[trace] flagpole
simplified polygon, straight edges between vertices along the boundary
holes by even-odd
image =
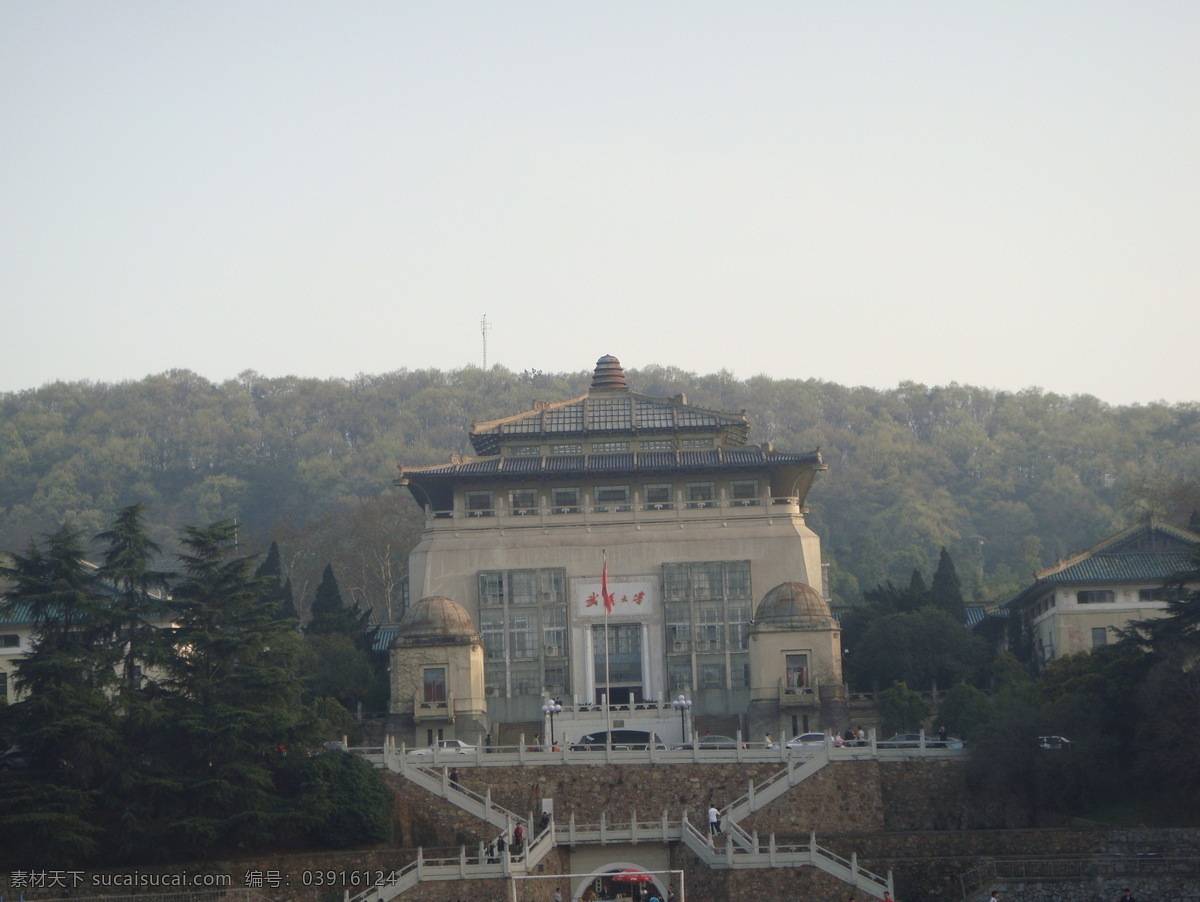
[[[609,613],[612,606],[609,600],[607,582],[607,557],[606,550],[603,551],[602,592],[605,611],[604,631],[605,647],[605,705],[611,710],[611,693],[609,660],[610,650],[609,617]]]

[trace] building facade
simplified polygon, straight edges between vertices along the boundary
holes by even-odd
[[[572,705],[635,704],[687,696],[698,716],[735,717],[748,734],[771,730],[776,736],[818,728],[838,714],[830,706],[842,691],[840,637],[825,601],[819,539],[805,522],[805,499],[816,474],[825,468],[819,452],[792,453],[747,443],[748,417],[693,406],[684,396],[652,397],[629,390],[620,361],[608,356],[599,359],[588,394],[472,426],[470,440],[476,454],[441,465],[401,469],[398,484],[406,487],[427,514],[423,536],[409,559],[409,598],[452,598],[469,616],[482,644],[486,716],[471,729],[482,732],[506,721],[536,721],[548,696]],[[770,630],[755,623],[755,609],[767,593],[788,583],[805,587],[786,591]],[[393,714],[410,710],[423,699],[393,698]]]
[[[1020,617],[1021,625],[1031,641],[1036,663],[1043,667],[1058,658],[1108,644],[1117,638],[1116,631],[1135,621],[1160,615],[1168,592],[1163,583],[1176,574],[1191,569],[1190,554],[1200,541],[1200,534],[1150,518],[1101,541],[1089,549],[1036,574],[1035,581],[1005,603],[1011,616]]]

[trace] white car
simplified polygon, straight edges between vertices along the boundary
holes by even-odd
[[[449,740],[439,740],[429,747],[411,750],[407,753],[409,757],[420,757],[433,756],[442,757],[454,755],[477,755],[477,748],[456,739]]]
[[[825,747],[828,738],[825,733],[810,732],[798,735],[785,744],[788,749],[795,749],[815,747]]]

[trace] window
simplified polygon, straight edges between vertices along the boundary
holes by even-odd
[[[1145,602],[1178,600],[1181,596],[1181,589],[1174,587],[1159,587],[1159,588],[1139,590],[1139,601]]]
[[[534,570],[517,570],[508,572],[509,580],[509,605],[530,605],[538,603],[538,572]]]
[[[639,449],[643,451],[670,451],[674,449],[674,443],[670,440],[642,440],[639,445]]]
[[[580,506],[580,488],[572,488],[555,488],[551,490],[551,512],[557,514],[578,513]]]
[[[1115,599],[1115,594],[1113,590],[1082,590],[1077,593],[1077,602],[1080,604],[1089,604],[1112,603]]]
[[[724,650],[723,636],[725,623],[723,606],[720,601],[698,602],[693,608],[693,613],[695,628],[696,650],[700,652],[718,652]]]
[[[751,605],[750,565],[748,561],[715,561],[665,564],[663,572],[664,608],[667,654],[739,652],[748,647],[749,624]]]
[[[727,601],[728,623],[728,632],[727,645],[730,650],[747,649],[749,632],[750,606],[748,602],[742,603],[736,603]]]
[[[688,603],[666,603],[665,610],[667,637],[667,653],[687,653],[692,650],[690,609]]]
[[[0,700],[8,701],[8,674],[6,671],[0,670]]]
[[[730,499],[733,504],[739,506],[749,506],[758,504],[758,480],[740,480],[730,482]]]
[[[546,690],[552,697],[560,697],[567,694],[567,682],[566,663],[562,660],[545,662],[543,683]]]
[[[513,696],[540,696],[542,692],[541,666],[536,660],[523,663],[515,663],[510,666],[510,678]]]
[[[0,648],[17,648],[20,644],[20,638],[18,634],[4,634],[0,636]]]
[[[610,441],[608,442],[592,442],[591,449],[593,453],[616,453],[629,451],[629,441]]]
[[[691,594],[694,599],[722,598],[724,594],[724,567],[718,562],[694,564],[691,570]]]
[[[700,663],[697,669],[699,688],[704,689],[719,689],[724,688],[725,678],[725,666],[720,662]]]
[[[596,509],[601,512],[622,511],[629,511],[630,490],[628,486],[598,486],[595,491]]]
[[[715,484],[711,482],[703,483],[689,483],[686,487],[686,498],[688,508],[701,508],[711,506],[715,499]]]
[[[502,571],[484,571],[479,574],[480,605],[500,605],[504,603],[504,575]]]
[[[492,516],[494,512],[493,491],[467,491],[465,495],[465,504],[468,515],[477,517],[484,516]]]
[[[731,655],[730,674],[731,688],[750,688],[750,668],[748,655]]]
[[[562,675],[554,684],[557,688],[569,672],[564,659],[568,657],[565,571],[560,568],[482,571],[478,574],[480,590],[479,628],[485,651],[485,684],[490,697],[541,695],[544,682],[541,659],[558,659]],[[566,695],[569,686],[555,692]]]
[[[513,659],[522,659],[535,658],[539,656],[539,646],[537,640],[537,620],[536,611],[529,614],[510,616],[508,636],[509,636],[509,657]]]
[[[750,599],[750,570],[748,562],[738,562],[724,565],[725,587],[725,596],[729,598]],[[748,615],[745,619],[749,620]]]
[[[446,689],[446,667],[428,667],[423,670],[423,701],[427,703],[436,702],[445,702],[447,698]]]
[[[690,656],[670,657],[667,664],[668,686],[668,691],[671,695],[691,689],[692,684],[692,669]]]
[[[485,661],[502,661],[506,660],[505,646],[504,613],[503,609],[480,610],[480,633],[485,649]]]
[[[543,634],[543,655],[548,658],[558,658],[567,656],[567,634],[566,630],[567,620],[566,607],[561,605],[543,607],[542,612]]]
[[[562,443],[551,445],[551,454],[557,455],[578,454],[582,454],[582,443]]]
[[[535,489],[528,488],[524,489],[515,489],[510,492],[509,499],[510,508],[514,515],[528,515],[537,513],[537,494]]]
[[[1091,629],[1092,637],[1092,648],[1094,648],[1108,645],[1107,638],[1107,627],[1099,627]]]
[[[680,446],[685,449],[707,449],[713,447],[713,439],[683,439]]]
[[[671,498],[672,486],[668,484],[653,484],[644,486],[642,491],[645,510],[656,510],[671,509]]]
[[[808,654],[785,654],[785,684],[787,688],[806,688],[809,684]]]
[[[541,451],[540,446],[536,445],[513,446],[509,452],[510,456],[539,456]]]

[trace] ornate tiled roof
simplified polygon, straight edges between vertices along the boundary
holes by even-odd
[[[1076,561],[1042,580],[1059,584],[1086,584],[1160,581],[1189,568],[1190,555],[1186,550],[1175,552],[1115,554],[1100,554]]]
[[[0,608],[0,624],[11,625],[30,624],[34,621],[31,603],[25,602],[6,601]]]
[[[607,355],[598,361],[591,389],[587,395],[559,402],[535,401],[532,410],[504,418],[474,424],[470,438],[477,453],[486,456],[497,454],[505,441],[537,440],[561,440],[586,437],[590,438],[667,435],[692,433],[717,435],[726,447],[745,444],[750,424],[744,412],[736,414],[716,411],[689,405],[684,395],[668,398],[651,396],[629,391],[619,361]]]
[[[658,472],[703,471],[742,469],[761,469],[767,466],[823,466],[820,451],[801,453],[779,452],[758,446],[749,446],[731,451],[721,448],[698,451],[563,455],[518,458],[495,456],[484,458],[457,458],[446,464],[401,469],[400,477],[501,477],[510,475],[526,478],[542,474],[564,475],[568,474],[585,475],[591,473],[629,473],[646,474]]]

